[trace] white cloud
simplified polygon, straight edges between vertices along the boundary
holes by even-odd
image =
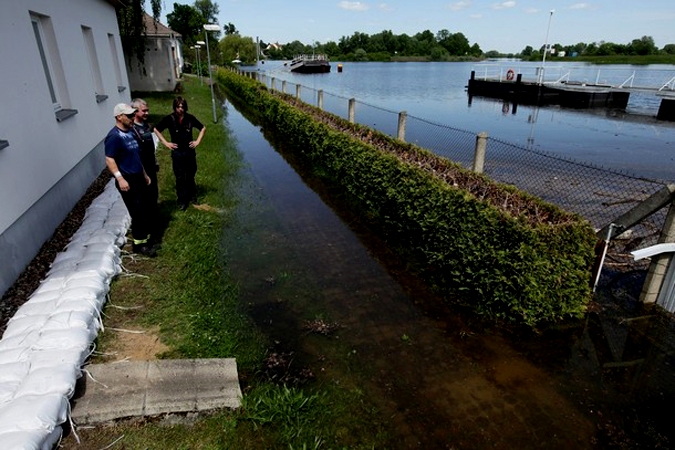
[[[483,17],[483,15],[481,14],[474,14],[470,15],[470,18],[475,19],[482,19]]]
[[[380,3],[378,6],[379,9],[385,11],[391,11],[393,10],[391,6],[389,4],[385,3]]]
[[[369,6],[365,3],[360,2],[358,1],[354,2],[346,1],[342,1],[338,3],[338,6],[343,9],[355,11],[365,11],[369,9]]]
[[[527,8],[525,11],[526,14],[535,14],[539,12],[540,10],[537,8]]]
[[[580,9],[590,9],[591,7],[591,5],[587,3],[577,3],[570,6],[569,5],[569,9],[575,10]]]
[[[464,9],[472,5],[470,1],[459,1],[449,5],[449,8],[456,11]]]
[[[506,1],[501,3],[493,4],[493,9],[501,10],[502,9],[507,9],[512,8],[516,6],[516,1]]]

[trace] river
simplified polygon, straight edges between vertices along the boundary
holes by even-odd
[[[633,94],[625,111],[598,109],[575,110],[555,106],[543,107],[510,104],[499,100],[476,97],[470,100],[465,88],[473,71],[495,70],[489,64],[459,63],[380,63],[332,62],[332,71],[327,74],[308,75],[292,73],[280,61],[267,61],[247,70],[253,70],[279,81],[284,80],[345,99],[342,109],[346,112],[348,98],[394,112],[406,111],[409,115],[435,123],[475,133],[485,131],[492,137],[522,146],[642,177],[669,181],[675,179],[675,123],[656,120],[659,100],[655,95]],[[675,65],[632,66],[628,65],[600,65],[556,62],[547,67],[547,81],[569,73],[569,80],[620,84],[631,78],[635,86],[661,87],[675,75]],[[500,62],[505,73],[507,67],[532,73],[540,63]],[[389,127],[395,129],[397,119],[393,115]],[[342,72],[337,71],[337,64],[343,64]]]

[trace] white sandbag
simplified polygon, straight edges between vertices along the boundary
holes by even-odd
[[[19,335],[5,338],[4,336],[0,343],[0,353],[6,350],[19,349],[28,349],[40,339],[40,331],[36,331],[28,334]]]
[[[5,404],[0,409],[0,436],[6,433],[23,430],[27,431],[40,430],[50,433],[60,424],[66,422],[69,404],[65,396],[58,394],[48,394],[50,395],[28,396],[20,396]]]
[[[16,390],[20,387],[22,380],[17,380],[15,381],[7,381],[0,384],[0,410],[3,406],[3,405],[10,402],[14,399]]]
[[[40,294],[44,294],[58,292],[65,286],[62,280],[60,280],[47,278],[39,283],[40,284],[32,295],[32,297],[39,293]]]
[[[11,348],[0,350],[0,364],[4,364],[23,361],[28,361],[30,357],[31,349],[27,346],[18,346],[20,347]]]
[[[95,276],[90,278],[83,278],[79,280],[74,279],[68,281],[68,286],[75,286],[65,288],[55,305],[55,308],[62,309],[62,303],[69,303],[75,301],[82,301],[91,304],[98,304],[101,298],[104,298],[109,289],[107,284],[104,278],[99,276]],[[80,283],[85,286],[79,287]]]
[[[31,316],[48,315],[54,313],[57,308],[58,304],[59,297],[53,301],[46,302],[36,302],[28,301],[19,307],[10,321],[15,320],[19,318],[27,316]]]
[[[82,373],[80,368],[67,365],[56,366],[30,370],[15,393],[15,398],[26,396],[44,396],[52,394],[64,395],[69,398],[73,395],[75,389],[76,381]]]
[[[26,377],[29,372],[31,365],[30,360],[22,360],[24,361],[11,362],[0,364],[0,384],[8,382],[19,382]]]
[[[34,350],[72,349],[78,349],[83,352],[87,351],[93,341],[90,330],[79,328],[74,328],[67,330],[54,330],[41,333],[40,338],[30,347]]]
[[[25,450],[52,450],[62,437],[62,431],[61,427],[57,427],[51,432],[44,430],[30,430],[14,431],[0,434],[0,449]]]
[[[35,332],[39,333],[42,328],[49,318],[49,313],[44,314],[40,314],[16,316],[12,317],[8,322],[6,329],[3,335],[3,338],[7,338],[24,336],[31,332]]]
[[[89,329],[93,326],[93,322],[98,320],[93,311],[64,311],[50,315],[42,327],[43,333],[52,331],[67,330],[77,328]]]
[[[31,370],[45,369],[50,367],[59,366],[82,367],[89,355],[89,352],[82,352],[78,349],[69,349],[32,350],[30,354],[30,366]]]
[[[81,297],[73,297],[65,298],[59,302],[56,311],[60,312],[67,311],[84,311],[89,312],[97,317],[100,317],[100,311],[101,311],[106,299],[104,296],[98,297],[92,297],[85,298]]]

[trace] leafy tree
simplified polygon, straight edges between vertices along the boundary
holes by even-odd
[[[219,13],[219,7],[217,3],[214,3],[210,0],[195,0],[194,4],[194,8],[200,12],[206,23],[217,23],[217,17]]]
[[[340,49],[337,43],[333,41],[328,41],[327,43],[323,45],[323,47],[322,52],[326,54],[330,57],[336,57],[340,55]]]
[[[145,0],[129,0],[116,9],[120,37],[124,53],[128,57],[136,56],[141,66],[144,64],[145,48],[144,38],[146,35],[143,19],[145,12],[144,8],[145,4]],[[161,0],[151,0],[151,6],[153,18],[158,21],[161,11]]]
[[[658,53],[658,49],[655,44],[653,38],[650,36],[644,36],[639,39],[634,39],[629,46],[631,49],[631,53],[639,55],[647,55],[654,54]]]
[[[243,37],[238,34],[228,34],[219,43],[220,52],[221,52],[224,60],[229,62],[237,59],[241,60],[243,64],[251,64],[255,62],[256,58],[256,44],[251,37]]]
[[[231,23],[229,23],[223,27],[225,35],[238,34],[238,32],[236,29],[235,25],[230,22]]]
[[[667,44],[663,47],[662,51],[667,54],[675,54],[675,44]]]
[[[183,43],[187,46],[194,45],[195,41],[200,40],[200,36],[202,29],[202,25],[206,22],[200,11],[189,5],[185,5],[174,3],[173,8],[173,12],[167,14],[167,21],[170,28],[175,31],[181,34],[183,38]]]
[[[363,49],[359,48],[355,50],[354,55],[354,60],[357,61],[368,61],[368,56],[367,52]]]
[[[529,45],[528,45],[521,51],[521,55],[525,57],[528,57],[532,55],[533,51],[533,47]]]
[[[441,39],[437,41],[441,46],[447,50],[448,54],[453,55],[464,55],[468,53],[470,49],[469,40],[461,33],[448,33]],[[444,31],[448,30],[441,30]]]

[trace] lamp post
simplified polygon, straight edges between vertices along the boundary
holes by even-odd
[[[198,43],[202,41],[198,41],[197,45],[193,46],[192,48],[196,49],[195,50],[197,65],[197,74],[200,80],[200,85],[202,82],[200,66],[199,50],[202,46]]]
[[[208,42],[208,31],[219,31],[221,27],[217,24],[204,24],[203,27],[205,31],[208,63],[209,77],[211,89],[212,104],[213,118],[214,123],[217,123],[217,119],[216,112],[214,92],[213,84],[212,71],[210,59],[210,52]]]
[[[201,54],[197,55],[197,59],[199,66],[199,84],[202,85],[204,84],[204,80],[202,80],[202,69],[201,58]],[[198,48],[198,49],[204,47],[207,43],[203,41],[197,41],[197,45],[194,46]]]
[[[542,85],[544,84],[546,55],[548,47],[549,34],[551,23],[552,16],[556,10],[551,9],[550,12],[545,42],[543,54],[541,71],[540,76],[539,84]]]

